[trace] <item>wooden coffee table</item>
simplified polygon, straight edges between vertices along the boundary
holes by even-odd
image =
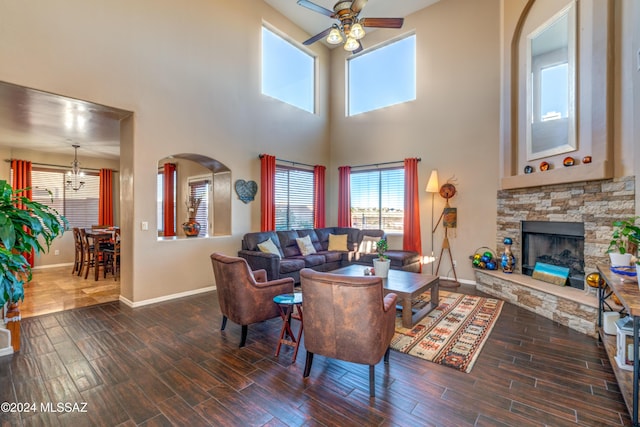
[[[385,294],[394,293],[398,295],[398,299],[402,310],[402,326],[406,328],[411,328],[439,304],[439,280],[438,276],[422,274],[390,269],[387,278],[382,278]],[[329,273],[338,274],[349,276],[364,276],[364,270],[367,266],[353,264],[352,265],[335,270],[330,271]],[[421,307],[414,307],[412,300],[428,290],[431,290],[431,302]]]

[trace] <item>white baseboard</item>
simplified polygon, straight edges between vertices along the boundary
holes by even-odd
[[[463,284],[474,285],[474,286],[477,285],[477,282],[473,280],[459,279],[458,282]],[[453,277],[451,277],[439,276],[440,279],[445,280],[451,281],[455,281],[457,280]]]
[[[38,266],[34,266],[32,269],[32,270],[36,270],[52,268],[63,267],[69,267],[73,266],[73,263],[63,263],[59,264],[54,264]]]
[[[215,285],[203,288],[164,296],[141,301],[134,302],[128,299],[121,295],[119,297],[119,301],[120,301],[129,307],[134,308],[140,307],[148,305],[167,301],[185,297],[199,294],[212,291],[216,289]]]

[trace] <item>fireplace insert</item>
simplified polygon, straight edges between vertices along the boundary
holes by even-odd
[[[584,223],[578,222],[532,221],[521,221],[522,243],[522,273],[531,276],[537,262],[570,268],[569,276],[566,285],[580,289],[584,289]]]

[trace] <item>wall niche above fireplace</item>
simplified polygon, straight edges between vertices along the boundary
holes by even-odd
[[[501,141],[502,163],[501,189],[511,189],[612,178],[614,174],[613,159],[613,92],[610,84],[613,67],[612,19],[613,11],[613,1],[529,0],[519,6],[510,3],[506,8],[515,8],[505,13],[504,28],[513,28],[513,33],[505,34],[503,95],[503,112],[505,119]],[[527,156],[527,125],[531,120],[529,106],[531,102],[527,97],[527,59],[531,51],[526,37],[567,7],[575,7],[578,24],[576,52],[576,106],[575,125],[576,144],[571,153],[549,154],[542,158]],[[563,167],[564,156],[573,156],[573,166]],[[545,171],[539,170],[542,160],[551,166]],[[590,157],[591,162],[582,162],[584,157]],[[532,169],[533,173],[525,173],[525,168]]]

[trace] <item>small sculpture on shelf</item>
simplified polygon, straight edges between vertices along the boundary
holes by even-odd
[[[507,237],[502,241],[505,245],[505,250],[502,255],[501,264],[502,269],[504,273],[512,273],[514,269],[515,265],[515,257],[511,251],[511,246],[513,243],[512,238]]]

